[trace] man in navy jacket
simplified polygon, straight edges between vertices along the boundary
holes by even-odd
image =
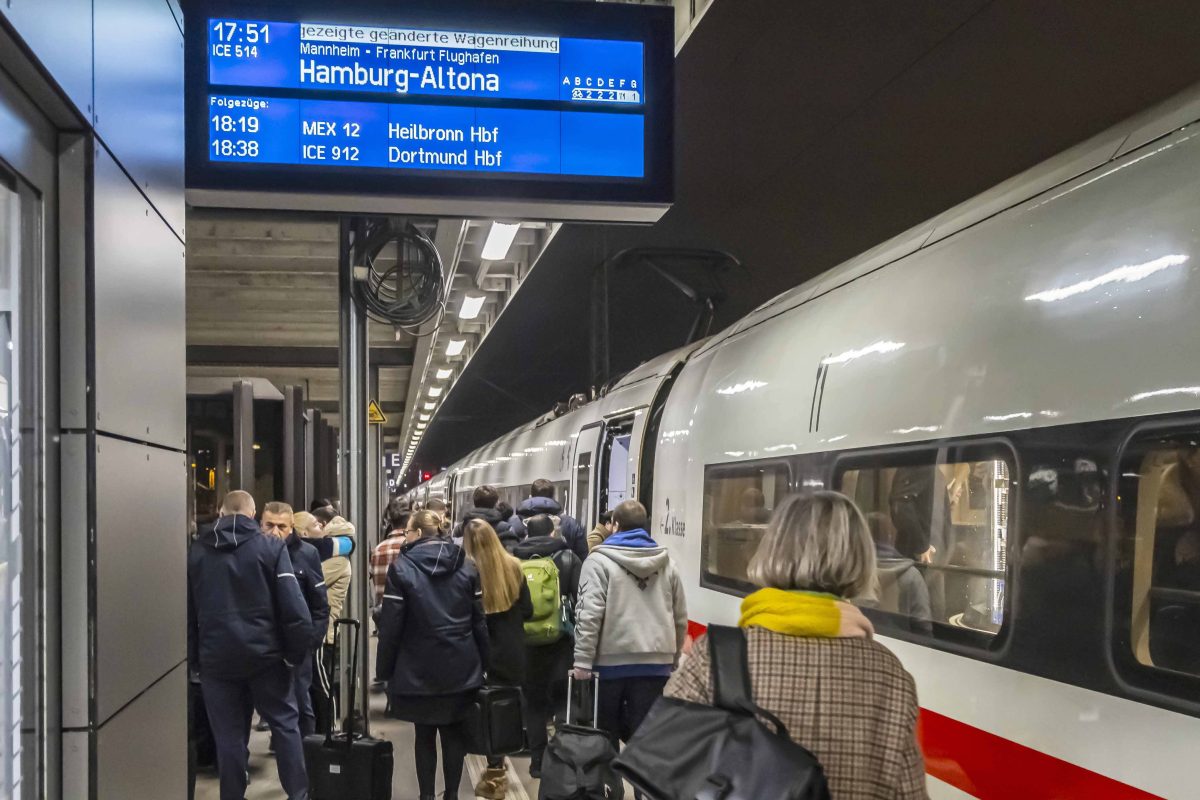
[[[301,735],[306,736],[316,732],[316,722],[310,690],[313,676],[313,655],[325,640],[330,612],[320,555],[314,546],[303,541],[293,529],[293,509],[289,504],[281,502],[268,502],[263,509],[261,526],[264,533],[284,540],[298,582],[306,601],[313,624],[313,637],[310,643],[309,656],[296,666],[293,672],[294,693],[300,717]]]
[[[562,538],[581,560],[588,558],[587,533],[576,519],[564,513],[562,505],[554,498],[555,492],[554,484],[546,479],[538,479],[533,482],[530,488],[530,497],[522,501],[509,521],[512,530],[516,535],[518,542],[527,536],[525,521],[535,516],[546,514],[554,520]]]
[[[248,744],[252,709],[256,707],[273,730],[280,781],[290,800],[307,800],[308,790],[297,708],[293,694],[292,669],[309,657],[314,636],[312,618],[283,540],[263,535],[255,519],[255,500],[245,491],[234,491],[225,496],[217,523],[193,544],[188,558],[188,654],[190,667],[199,673],[206,708],[216,743],[221,800],[243,800],[247,783]]]

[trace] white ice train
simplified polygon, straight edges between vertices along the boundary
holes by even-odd
[[[923,539],[934,547],[931,562],[920,566],[930,597],[933,622],[909,619],[885,581],[871,615],[881,639],[917,678],[930,792],[934,798],[1197,798],[1200,791],[1193,760],[1200,756],[1200,98],[1199,86],[774,299],[717,336],[639,366],[598,400],[560,417],[548,415],[481,448],[412,494],[418,500],[439,493],[462,510],[476,485],[494,484],[514,503],[536,477],[554,479],[567,509],[589,527],[599,510],[637,496],[651,509],[655,537],[670,548],[684,575],[694,627],[735,621],[749,557],[762,534],[764,517],[787,493],[828,486],[854,496],[884,534]]]

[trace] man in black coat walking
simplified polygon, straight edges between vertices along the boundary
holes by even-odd
[[[519,540],[508,521],[497,509],[500,495],[494,486],[482,485],[475,488],[472,493],[472,507],[464,512],[462,519],[453,531],[453,542],[461,546],[463,537],[463,527],[465,523],[474,519],[479,519],[489,524],[496,532],[505,550],[512,553]]]
[[[234,491],[225,497],[217,523],[193,544],[188,557],[188,651],[189,667],[199,673],[206,708],[216,743],[221,800],[243,800],[247,783],[248,744],[252,709],[257,708],[273,732],[280,782],[290,800],[308,800],[308,788],[297,709],[292,688],[292,668],[307,658],[313,638],[312,619],[283,540],[263,535],[255,519],[255,500],[245,491]]]
[[[264,506],[261,525],[264,533],[283,540],[292,562],[294,572],[303,594],[312,619],[313,633],[308,656],[293,669],[293,687],[300,718],[300,729],[303,737],[316,732],[316,721],[310,689],[312,684],[314,656],[325,639],[330,612],[320,555],[314,546],[303,541],[293,529],[293,509],[288,503],[270,502]]]

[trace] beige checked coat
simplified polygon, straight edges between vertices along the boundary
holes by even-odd
[[[810,750],[824,767],[833,800],[906,800],[927,798],[923,760],[915,735],[918,707],[914,681],[891,652],[874,641],[861,638],[816,638],[790,636],[751,626],[746,631],[754,702],[779,717],[795,741]],[[707,637],[702,637],[666,687],[665,695],[697,703],[712,704],[712,687]]]

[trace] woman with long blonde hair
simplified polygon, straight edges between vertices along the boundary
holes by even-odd
[[[479,572],[490,645],[488,685],[521,686],[526,675],[524,623],[533,613],[532,602],[520,562],[505,550],[495,530],[481,519],[471,519],[463,525],[463,545],[467,555],[475,564]],[[476,796],[501,800],[507,796],[507,783],[503,757],[489,760],[488,767],[475,790]]]

